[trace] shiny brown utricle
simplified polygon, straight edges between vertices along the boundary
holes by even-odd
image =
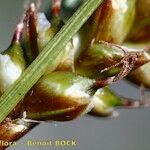
[[[34,86],[30,92],[25,96],[23,104],[23,109],[26,113],[27,111],[27,117],[31,118],[29,119],[46,120],[53,120],[64,121],[71,120],[75,118],[81,114],[86,108],[87,107],[87,103],[79,104],[77,98],[75,101],[69,100],[69,97],[58,96],[51,94],[50,94],[43,90],[43,88],[37,85],[35,86]],[[44,112],[53,112],[53,114],[51,115],[44,116],[44,115],[39,118],[38,115],[36,117],[36,113],[39,114]],[[34,113],[35,114],[33,118],[29,115],[32,113]],[[63,112],[60,110],[64,110],[64,112]],[[54,112],[57,111],[56,113]],[[60,114],[59,112],[60,111]]]

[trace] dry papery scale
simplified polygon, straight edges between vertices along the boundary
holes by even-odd
[[[149,106],[149,100],[132,100],[119,96],[109,89],[108,85],[120,80],[125,77],[140,86],[150,87],[150,80],[148,74],[150,63],[149,42],[149,34],[145,30],[150,27],[148,20],[149,14],[148,9],[141,8],[139,3],[144,3],[144,7],[150,8],[146,5],[150,5],[147,0],[131,0],[133,1],[127,0],[105,0],[97,9],[89,19],[77,33],[71,39],[59,55],[53,62],[53,67],[45,72],[45,73],[7,117],[0,125],[0,139],[7,142],[12,141],[16,141],[41,122],[53,120],[58,121],[70,121],[87,113],[93,115],[110,118],[114,116],[114,109],[119,107],[136,108]],[[14,83],[21,74],[32,62],[49,42],[65,24],[61,17],[61,0],[52,0],[51,18],[50,21],[46,18],[45,14],[38,11],[39,7],[39,3],[35,4],[33,3],[29,4],[28,8],[18,24],[11,43],[8,49],[3,52],[0,56],[0,66],[1,70],[0,75],[0,94],[2,95],[10,85]],[[139,21],[142,27],[134,28]],[[3,149],[10,145],[6,145],[0,148]],[[145,22],[144,26],[141,22]],[[137,76],[141,76],[140,80]],[[119,29],[117,28],[119,24]],[[141,34],[139,35],[139,30]]]

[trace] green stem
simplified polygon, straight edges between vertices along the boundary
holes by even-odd
[[[94,11],[102,2],[104,0],[90,0],[86,1],[68,21],[66,24],[60,31],[47,45],[44,49],[39,55],[36,59],[26,70],[18,80],[1,96],[0,101],[0,122],[2,122],[6,117],[13,109],[17,104],[25,95],[38,80],[44,73],[48,67],[51,68],[53,63],[52,63],[57,57],[63,48],[68,42],[71,38],[80,28],[90,16]]]

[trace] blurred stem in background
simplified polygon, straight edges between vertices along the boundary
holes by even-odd
[[[62,16],[64,20],[65,21],[73,15],[73,14],[85,0],[63,0],[62,7]]]

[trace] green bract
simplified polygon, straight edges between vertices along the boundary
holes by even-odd
[[[127,54],[130,55],[130,54],[133,55],[133,53],[136,57],[136,52],[138,58],[135,63],[135,66],[132,68],[134,69],[144,64],[150,60],[149,53],[142,51],[142,49],[133,49],[125,47],[118,45],[108,43],[104,42],[101,42],[97,43],[93,43],[90,48],[87,49],[81,53],[77,60],[75,64],[75,71],[79,74],[90,77],[91,78],[102,78],[112,76],[117,74],[122,70],[122,66],[121,64],[113,67],[110,67],[118,63],[124,58],[125,58]],[[103,71],[107,68],[108,68],[107,71]],[[138,57],[138,53],[140,54]],[[140,53],[141,51],[141,55]]]
[[[0,95],[2,95],[10,85],[12,85],[20,76],[25,69],[26,65],[23,54],[23,51],[20,42],[22,34],[23,27],[22,23],[21,23],[17,25],[17,28],[15,33],[11,44],[7,50],[6,50],[1,54],[0,55],[0,70],[1,68],[0,75]]]
[[[122,100],[116,95],[107,87],[103,87],[105,88],[102,88],[96,91],[96,92],[92,98],[94,106],[94,107],[91,112],[92,114],[100,116],[108,116],[112,115],[114,110],[113,111],[114,107],[118,106],[122,106]]]

